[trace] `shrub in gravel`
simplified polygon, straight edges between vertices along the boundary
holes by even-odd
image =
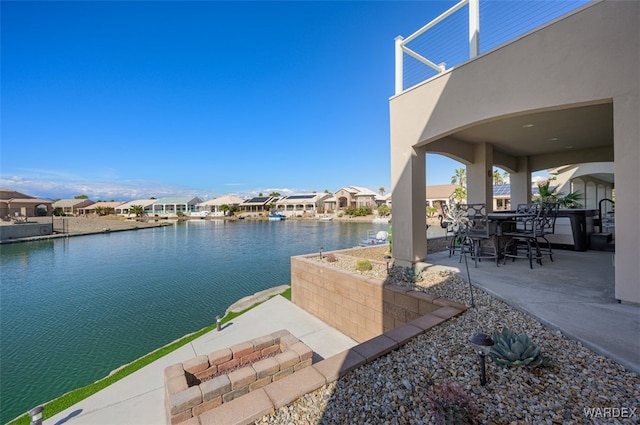
[[[478,424],[478,410],[470,396],[466,393],[462,387],[449,382],[432,385],[426,396],[426,403],[433,416],[435,424],[440,425],[457,425]]]

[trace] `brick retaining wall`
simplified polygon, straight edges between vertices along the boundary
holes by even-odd
[[[365,276],[355,272],[339,269],[309,258],[309,255],[291,257],[291,276],[292,302],[358,342],[366,341],[430,313],[444,306],[452,306],[465,311],[466,306],[449,300],[393,284],[386,284],[383,280]],[[343,255],[343,251],[337,251],[338,255]]]

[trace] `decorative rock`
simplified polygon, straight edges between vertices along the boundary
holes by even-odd
[[[431,424],[431,413],[427,409],[426,398],[431,385],[449,382],[461,386],[479,409],[478,419],[480,423],[518,424],[525,423],[593,423],[582,410],[586,408],[616,408],[639,409],[632,418],[618,420],[636,423],[640,415],[640,377],[572,340],[477,288],[473,288],[476,307],[444,323],[414,321],[427,331],[384,356],[366,364],[361,360],[357,368],[350,367],[348,374],[342,371],[342,358],[330,358],[312,366],[322,373],[330,383],[255,421],[259,425],[322,424],[328,423],[388,424]],[[468,341],[469,336],[478,331],[489,333],[507,326],[515,332],[527,334],[556,365],[553,369],[501,368],[487,358],[487,385],[479,386],[479,369],[477,357]],[[470,306],[469,284],[452,272],[424,272],[422,281],[414,283],[405,281],[400,268],[393,268],[387,278],[385,264],[373,263],[373,270],[362,273],[438,297]],[[353,256],[372,258],[369,253],[376,251],[381,259],[388,247],[355,249]],[[326,264],[353,269],[353,258],[336,255],[338,261]],[[615,423],[616,419],[596,418],[599,423]],[[448,304],[445,309],[457,304]]]

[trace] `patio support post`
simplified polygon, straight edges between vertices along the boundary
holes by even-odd
[[[421,148],[411,148],[396,157],[392,162],[392,191],[394,198],[394,204],[402,207],[395,210],[392,217],[393,236],[392,254],[398,266],[409,267],[418,262],[423,261],[427,253],[427,240],[425,236],[426,180],[426,153],[425,148]]]
[[[615,198],[616,241],[616,249],[613,261],[615,265],[615,298],[623,302],[640,304],[640,263],[638,259],[638,247],[640,243],[640,228],[638,224],[638,212],[640,208],[640,191],[637,184],[640,179],[640,129],[637,118],[640,113],[640,84],[636,84],[629,92],[614,98],[613,117],[614,133],[615,183]],[[636,50],[635,57],[635,65],[640,67],[640,56]],[[635,6],[636,17],[640,14],[640,6]]]
[[[473,162],[467,166],[467,203],[485,203],[487,206],[487,212],[493,212],[493,145],[489,143],[480,143],[473,146]]]
[[[517,166],[517,170],[515,173],[511,173],[509,177],[510,181],[510,197],[511,209],[514,209],[519,204],[531,203],[531,170],[530,170],[528,157],[516,157]]]

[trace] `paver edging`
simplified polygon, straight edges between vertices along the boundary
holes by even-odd
[[[199,416],[200,425],[246,425],[279,408],[290,404],[299,398],[320,388],[324,385],[335,381],[361,366],[370,363],[407,343],[411,339],[448,320],[464,312],[468,308],[460,309],[447,307],[441,309],[438,315],[428,314],[411,323],[403,325],[316,363],[310,364],[294,374],[260,388],[266,396],[260,395],[260,403],[256,403],[245,396],[236,399],[229,403],[221,405],[215,409]],[[268,405],[266,399],[270,401]]]

